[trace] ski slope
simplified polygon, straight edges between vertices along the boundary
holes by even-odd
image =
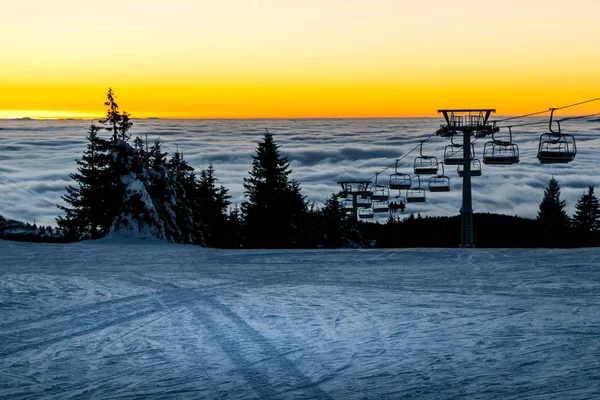
[[[600,249],[566,250],[442,249],[251,251],[226,251],[188,246],[102,240],[93,242],[61,245],[0,242],[0,398],[11,399],[454,399],[600,399]]]

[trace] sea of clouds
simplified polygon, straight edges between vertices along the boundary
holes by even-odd
[[[267,128],[273,135],[283,154],[290,160],[294,179],[300,182],[303,193],[310,202],[321,203],[334,192],[339,192],[338,181],[368,179],[390,165],[432,134],[443,121],[439,118],[415,119],[268,119],[234,120],[134,120],[132,134],[152,141],[160,137],[167,152],[180,151],[191,165],[199,170],[213,164],[220,184],[228,188],[232,203],[244,202],[243,182],[251,168],[256,146]],[[86,135],[91,121],[73,120],[0,120],[0,216],[47,225],[55,225],[55,217],[60,213],[55,204],[62,204],[66,186],[73,183],[69,177],[86,147]],[[473,178],[473,207],[475,212],[499,213],[534,218],[549,180],[554,175],[560,185],[567,212],[573,215],[575,202],[590,186],[600,187],[600,118],[586,118],[562,123],[563,132],[573,134],[577,140],[577,156],[572,163],[560,165],[541,165],[536,157],[539,135],[548,130],[546,125],[513,128],[513,141],[519,145],[521,163],[510,166],[483,166],[483,176]],[[456,167],[446,166],[446,174],[450,177],[452,189],[449,193],[427,193],[426,203],[410,203],[405,213],[420,213],[424,215],[457,215],[461,204],[461,179],[457,176]],[[423,146],[423,154],[442,158],[449,139],[433,135]],[[399,171],[410,173],[418,150],[405,158],[399,165]],[[490,139],[478,139],[475,145],[477,157],[481,159],[484,143]],[[378,183],[386,184],[392,168],[379,175]],[[507,130],[502,130],[496,137],[507,138]],[[532,122],[536,120],[528,118],[510,123]],[[426,189],[428,176],[420,182]]]

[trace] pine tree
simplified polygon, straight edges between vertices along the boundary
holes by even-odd
[[[600,204],[598,199],[594,194],[594,186],[589,186],[587,194],[583,194],[577,202],[575,206],[576,211],[572,223],[573,227],[582,232],[593,232],[600,231]]]
[[[106,206],[112,197],[110,177],[111,152],[109,143],[98,136],[99,127],[92,124],[87,135],[88,145],[81,160],[77,160],[78,172],[69,176],[79,185],[67,187],[67,194],[61,197],[68,205],[59,207],[66,214],[57,218],[57,224],[65,233],[70,240],[79,240],[87,238],[98,238],[107,233],[113,218],[107,212]]]
[[[244,179],[245,194],[248,200],[242,204],[246,229],[247,244],[251,247],[271,248],[302,247],[302,221],[308,209],[304,198],[301,194],[298,182],[288,179],[291,172],[288,160],[279,154],[279,147],[274,140],[272,135],[267,131],[257,148],[256,154],[253,158],[253,167],[249,178]]]
[[[326,200],[320,214],[323,227],[323,247],[334,248],[344,247],[347,240],[346,236],[349,228],[348,225],[348,220],[346,217],[346,211],[340,203],[338,195],[332,194],[332,196]]]
[[[201,229],[206,245],[210,247],[223,247],[225,243],[227,224],[227,209],[230,203],[228,200],[230,197],[227,193],[227,189],[222,186],[217,187],[214,167],[211,163],[207,169],[201,171],[199,180],[195,190],[196,197],[193,218],[200,223]]]
[[[189,165],[184,159],[182,153],[176,152],[171,158],[168,163],[168,170],[172,184],[175,196],[175,208],[176,222],[182,236],[183,243],[190,243],[204,245],[204,241],[198,221],[194,221],[193,215],[195,203],[196,176],[194,173],[194,168]]]
[[[565,201],[560,201],[560,188],[557,181],[552,177],[547,188],[545,189],[543,199],[539,206],[537,220],[542,230],[547,233],[559,233],[565,230],[569,225],[569,218],[564,209],[565,205]]]
[[[150,149],[146,149],[142,152],[146,157],[150,179],[150,183],[148,191],[151,197],[157,211],[164,224],[165,233],[169,242],[182,243],[183,239],[182,234],[178,226],[176,213],[177,205],[176,194],[167,164],[167,153],[162,151],[160,140],[156,140]]]

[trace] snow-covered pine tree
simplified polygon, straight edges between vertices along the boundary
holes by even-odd
[[[569,227],[569,218],[564,209],[565,205],[565,201],[560,200],[560,188],[557,181],[552,177],[549,182],[549,186],[545,189],[543,199],[539,206],[537,220],[543,232],[550,233],[559,233]]]
[[[146,166],[147,156],[140,152],[140,140],[135,149],[128,142],[131,136],[129,130],[133,125],[127,112],[120,112],[113,90],[109,89],[105,104],[108,108],[106,114],[106,118],[98,121],[105,125],[105,129],[112,132],[112,156],[110,165],[113,201],[106,205],[109,213],[113,218],[110,233],[114,236],[124,236],[146,238],[152,237],[162,240],[167,240],[163,224],[148,192],[150,184],[150,177]]]
[[[200,177],[195,190],[195,205],[193,215],[194,220],[199,222],[205,243],[208,247],[221,247],[225,246],[228,224],[227,209],[230,203],[227,189],[223,186],[217,187],[216,183],[217,179],[214,175],[215,171],[213,165],[210,163],[208,169],[200,171]]]
[[[577,202],[575,206],[576,211],[572,221],[572,226],[580,232],[595,232],[600,231],[600,203],[598,198],[594,194],[594,187],[589,185],[588,192],[583,194]]]
[[[291,171],[288,160],[279,153],[279,146],[274,140],[272,135],[267,131],[262,141],[258,145],[255,156],[253,156],[253,167],[249,178],[244,179],[245,194],[249,201],[242,203],[246,232],[246,243],[249,247],[268,248],[285,248],[302,246],[303,240],[302,223],[307,211],[307,205],[304,197],[300,192],[298,181],[288,179]]]
[[[148,169],[150,180],[149,193],[152,199],[154,205],[163,223],[167,240],[171,242],[179,243],[183,243],[183,237],[177,223],[176,207],[177,209],[176,195],[172,180],[169,174],[167,162],[167,153],[161,150],[162,143],[157,139],[149,150],[146,151],[148,159]]]
[[[107,209],[107,203],[110,203],[113,195],[111,191],[112,187],[110,175],[110,167],[112,160],[111,144],[97,135],[101,128],[91,124],[87,138],[88,144],[81,160],[77,160],[78,172],[69,175],[78,185],[71,185],[66,188],[67,194],[61,197],[68,205],[59,207],[66,215],[57,217],[57,224],[69,240],[95,239],[106,234],[110,228],[112,222],[112,218]]]

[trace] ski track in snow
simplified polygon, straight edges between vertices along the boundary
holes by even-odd
[[[225,251],[186,246],[101,240],[95,242],[61,245],[0,242],[0,397],[14,399],[192,399],[588,399],[600,398],[600,249],[552,250],[492,249],[294,250]]]

